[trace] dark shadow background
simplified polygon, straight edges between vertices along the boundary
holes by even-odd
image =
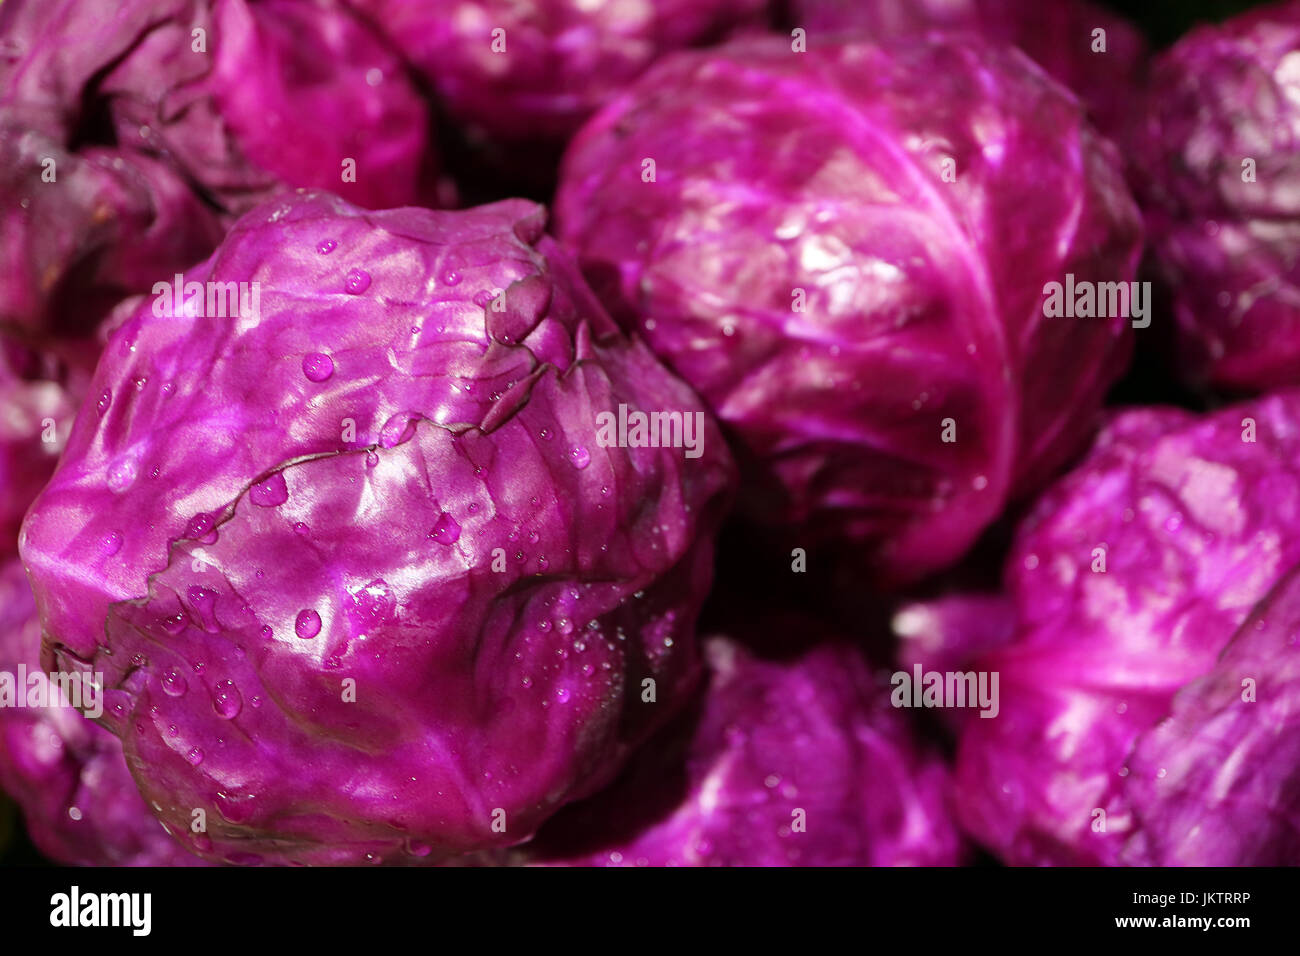
[[[1143,30],[1156,48],[1167,46],[1198,22],[1222,20],[1249,9],[1266,5],[1258,0],[1100,0],[1100,4],[1125,16]],[[1050,4],[1054,0],[1042,0]]]

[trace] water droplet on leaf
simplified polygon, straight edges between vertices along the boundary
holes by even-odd
[[[318,383],[328,380],[334,374],[334,364],[329,355],[317,352],[306,355],[302,360],[303,373],[310,381]]]
[[[313,638],[319,634],[322,626],[320,615],[313,609],[304,609],[298,613],[295,622],[295,632],[299,638],[308,639]]]
[[[262,507],[273,507],[284,503],[288,498],[287,484],[282,473],[276,472],[251,488],[249,497],[253,504]]]
[[[349,271],[345,280],[345,290],[350,294],[356,295],[365,292],[369,287],[371,283],[371,277],[366,271],[359,269],[353,269]]]
[[[179,697],[184,695],[189,687],[185,679],[176,668],[171,668],[164,675],[162,679],[162,686],[165,693],[172,697]]]
[[[442,512],[434,527],[429,533],[429,537],[445,545],[451,545],[459,539],[461,532],[461,528],[459,524],[450,513]]]
[[[569,451],[570,460],[575,467],[579,469],[584,469],[589,465],[591,460],[590,455],[586,448],[579,445],[575,445]]]
[[[133,485],[138,476],[138,463],[132,456],[124,456],[119,458],[110,465],[107,474],[107,484],[110,490],[119,493],[123,492]]]
[[[225,680],[218,684],[214,690],[214,709],[219,716],[225,719],[232,719],[238,715],[242,708],[242,697],[232,680]]]
[[[391,416],[382,427],[379,436],[379,446],[386,448],[391,448],[409,441],[414,435],[418,413],[404,411]]]

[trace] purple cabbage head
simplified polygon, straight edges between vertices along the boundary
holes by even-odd
[[[1156,819],[1175,806],[1183,823],[1202,811],[1221,821],[1245,810],[1220,805],[1239,794],[1257,808],[1294,801],[1296,795],[1271,792],[1278,773],[1256,761],[1234,766],[1214,787],[1192,785],[1224,767],[1222,727],[1272,720],[1300,703],[1282,665],[1283,647],[1267,651],[1280,671],[1265,713],[1214,715],[1224,702],[1218,677],[1212,689],[1184,690],[1222,665],[1219,656],[1255,606],[1300,558],[1300,392],[1287,392],[1205,416],[1155,407],[1121,413],[1105,428],[1086,459],[1040,499],[1020,526],[1005,568],[1007,613],[991,602],[980,617],[958,600],[903,611],[896,620],[927,647],[912,646],[908,657],[928,670],[971,669],[999,674],[1000,708],[992,719],[967,711],[961,724],[956,773],[958,818],[968,832],[1008,863],[1089,865],[1174,862],[1258,863],[1273,859],[1251,835],[1216,845],[1210,830],[1183,856],[1174,819]],[[1249,747],[1267,749],[1267,739],[1256,736]]]
[[[427,109],[397,57],[360,18],[334,0],[128,0],[106,4],[92,0],[7,0],[0,11],[0,275],[0,322],[39,333],[88,335],[116,302],[192,265],[216,247],[228,219],[286,187],[324,187],[362,205],[381,207],[428,201],[434,172],[428,146]]]
[[[718,430],[691,391],[617,328],[543,230],[544,209],[519,199],[454,214],[407,208],[371,213],[321,193],[272,201],[242,217],[211,258],[185,275],[194,289],[148,299],[111,337],[59,468],[28,514],[20,545],[37,594],[48,665],[103,670],[109,691],[105,722],[119,737],[143,794],[176,833],[202,808],[208,833],[190,842],[204,857],[235,862],[433,862],[455,853],[522,842],[560,805],[593,791],[688,697],[697,669],[693,622],[711,580],[712,536],[729,494],[733,466]],[[689,448],[618,444],[601,422],[621,409],[675,416],[694,437]]]
[[[1131,108],[1135,89],[1141,85],[1147,46],[1140,33],[1122,18],[1086,0],[840,0],[794,0],[793,21],[814,35],[841,30],[881,41],[935,29],[974,31],[994,42],[1017,46],[1084,101],[1095,124],[1106,133],[1119,132]],[[810,46],[820,42],[813,35]]]
[[[47,698],[34,697],[27,707],[29,682],[14,687],[25,705],[7,701],[0,708],[0,785],[21,807],[29,836],[40,852],[60,863],[79,865],[185,865],[199,862],[168,835],[149,810],[131,778],[118,739],[63,701],[52,705]],[[40,629],[23,565],[11,556],[0,567],[0,675],[0,681],[14,681],[40,671]]]
[[[955,865],[963,856],[949,806],[949,781],[942,762],[915,742],[903,712],[890,706],[888,679],[870,669],[856,646],[841,642],[823,643],[797,657],[766,659],[730,638],[712,637],[705,644],[709,681],[702,702],[644,748],[618,782],[592,799],[566,808],[520,854],[532,863],[612,866],[787,866]],[[817,624],[788,614],[782,624],[812,638]]]
[[[222,236],[218,217],[167,163],[132,150],[92,147],[71,151],[61,141],[15,121],[11,112],[0,106],[0,296],[0,324],[39,337],[87,336],[122,297],[145,290],[159,277],[173,275],[209,253]]]
[[[571,134],[589,115],[619,92],[664,52],[705,42],[738,24],[758,23],[765,7],[763,0],[666,0],[623,2],[604,0],[538,0],[522,4],[511,0],[351,0],[353,5],[371,15],[416,68],[430,80],[453,115],[472,130],[504,141],[559,140]]]
[[[8,35],[11,63],[0,75],[4,107],[27,125],[65,143],[88,139],[167,158],[229,212],[239,213],[286,186],[326,188],[359,205],[378,208],[409,203],[420,198],[428,130],[426,108],[397,57],[365,22],[339,0],[131,0],[107,5],[91,0],[51,4],[36,0],[10,0],[0,17]],[[355,160],[355,178],[344,177],[346,160]]]
[[[1089,128],[1077,100],[1017,51],[933,36],[882,47],[859,41],[824,41],[800,55],[783,38],[737,41],[719,49],[668,56],[579,132],[566,155],[556,209],[560,232],[617,318],[640,329],[657,353],[704,397],[731,431],[746,483],[743,502],[751,519],[794,530],[796,545],[838,547],[867,557],[879,578],[912,578],[956,560],[1015,493],[1033,488],[1086,439],[1105,390],[1128,361],[1128,318],[1046,318],[1044,287],[1050,282],[1131,280],[1140,246],[1140,223],[1112,146]]]
[[[1159,865],[1230,866],[1238,865],[1293,866],[1300,864],[1300,638],[1300,577],[1293,571],[1248,618],[1209,674],[1181,690],[1172,701],[1169,718],[1139,739],[1130,761],[1130,788],[1137,832],[1124,861]]]
[[[1177,363],[1190,383],[1249,393],[1300,383],[1300,152],[1300,2],[1288,2],[1254,11],[1220,25],[1202,27],[1188,34],[1155,62],[1143,112],[1128,148],[1136,168],[1133,180],[1147,220],[1154,261],[1173,298]]]

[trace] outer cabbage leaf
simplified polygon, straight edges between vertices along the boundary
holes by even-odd
[[[149,810],[129,774],[118,739],[65,703],[57,706],[0,706],[0,785],[21,807],[30,839],[41,852],[57,862],[80,865],[185,865],[199,862],[167,834]],[[10,557],[0,568],[0,669],[16,680],[21,663],[30,675],[40,669],[40,631],[30,590],[22,564]]]

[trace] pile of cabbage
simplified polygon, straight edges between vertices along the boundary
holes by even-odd
[[[5,0],[0,18],[0,844],[78,865],[845,866],[1300,864],[1300,112],[1300,0],[1194,28],[1161,51],[1121,17],[1080,0],[669,2],[318,0]]]

